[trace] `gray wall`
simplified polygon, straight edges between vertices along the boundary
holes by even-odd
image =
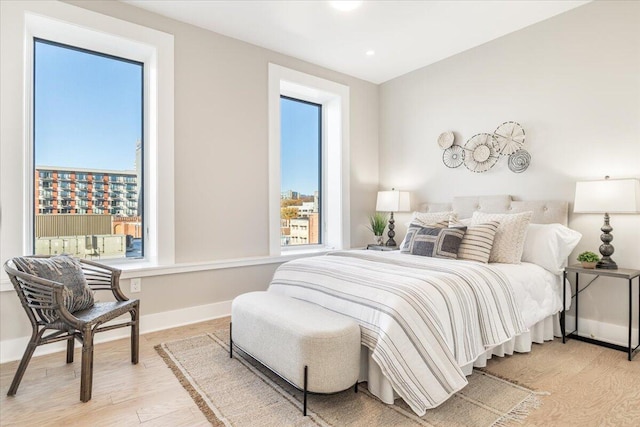
[[[175,250],[177,264],[269,255],[268,236],[268,63],[274,63],[346,85],[350,88],[350,140],[351,244],[356,247],[368,243],[369,234],[365,228],[366,217],[373,207],[378,187],[378,86],[352,77],[114,1],[77,1],[69,3],[117,18],[173,34],[175,43]],[[142,315],[226,301],[243,292],[266,289],[277,264],[144,278],[141,299]],[[4,104],[19,113],[22,108],[21,90],[5,91],[9,87],[22,88],[22,38],[9,36],[10,26],[2,26],[2,58],[3,90]],[[13,292],[2,292],[0,296],[0,341],[29,335],[29,324]],[[12,137],[21,137],[20,120],[7,120],[3,111],[3,124],[14,122]],[[39,2],[22,2],[22,6],[38,12]],[[21,208],[4,206],[4,211]],[[123,281],[123,287],[128,290],[128,281]],[[21,182],[22,176],[15,176],[16,182]]]
[[[489,194],[509,194],[524,200],[556,199],[573,202],[576,180],[640,176],[640,2],[594,2],[382,84],[380,94],[380,184],[383,189],[393,187],[411,190],[416,209],[419,202],[445,202],[455,196]],[[482,174],[472,173],[465,168],[449,169],[442,164],[442,153],[436,142],[440,132],[454,130],[457,144],[463,145],[475,133],[493,132],[498,125],[509,120],[520,122],[526,131],[526,148],[532,155],[531,167],[521,175],[510,172],[504,157],[492,170]],[[625,325],[627,321],[627,288],[625,282],[599,279],[581,298],[584,316],[601,322]],[[640,215],[612,215],[615,254],[613,258],[621,265],[640,269]],[[576,252],[590,250],[597,252],[602,215],[570,214],[570,226],[584,234]],[[574,253],[570,262],[576,263]]]

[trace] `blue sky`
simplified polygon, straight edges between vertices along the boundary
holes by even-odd
[[[281,191],[294,190],[306,195],[312,195],[318,189],[319,147],[318,143],[319,121],[319,106],[304,103],[281,98]]]
[[[54,166],[96,169],[135,170],[135,144],[141,137],[141,101],[142,69],[140,65],[40,42],[35,44],[35,166]],[[281,149],[282,191],[293,190],[311,196],[318,188],[318,116],[319,106],[281,98]]]
[[[142,103],[141,94],[143,66],[61,47],[37,42],[35,48],[35,165],[74,167],[94,169],[135,170],[135,142],[142,137]]]

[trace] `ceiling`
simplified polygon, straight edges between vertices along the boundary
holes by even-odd
[[[353,11],[341,11],[334,8],[329,1],[262,1],[122,0],[132,5],[250,43],[378,84],[425,66],[584,4],[589,1],[552,0],[470,1],[364,1]],[[366,51],[375,51],[374,55],[367,55]]]

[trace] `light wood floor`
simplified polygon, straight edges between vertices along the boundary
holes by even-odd
[[[140,336],[140,364],[132,366],[129,361],[129,340],[121,340],[97,345],[95,351],[93,397],[91,401],[83,404],[79,400],[79,386],[80,356],[78,348],[74,364],[66,365],[63,352],[34,358],[29,366],[16,396],[7,398],[6,394],[18,363],[12,362],[0,365],[0,425],[126,426],[130,425],[161,426],[193,426],[208,425],[207,421],[153,348],[156,344],[207,332],[229,319],[224,318]],[[486,369],[493,374],[514,380],[535,390],[552,393],[542,397],[542,406],[528,417],[524,426],[640,426],[640,354],[633,362],[628,362],[624,353],[572,340],[563,345],[560,340],[541,345],[535,345],[532,353],[515,355],[490,361]]]

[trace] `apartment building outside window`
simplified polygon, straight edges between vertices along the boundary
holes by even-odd
[[[322,203],[322,105],[282,95],[280,108],[281,114],[281,162],[281,199],[281,246],[323,244],[321,231]]]
[[[142,63],[89,50],[36,38],[34,42],[33,105],[33,146],[35,177],[34,188],[48,190],[35,193],[33,222],[34,252],[40,254],[66,253],[80,257],[95,256],[95,250],[85,247],[85,242],[97,239],[102,249],[99,253],[100,258],[143,257],[143,251],[143,143],[143,99],[144,67]],[[134,196],[135,204],[127,203],[124,196],[125,182],[131,183],[129,190]]]

